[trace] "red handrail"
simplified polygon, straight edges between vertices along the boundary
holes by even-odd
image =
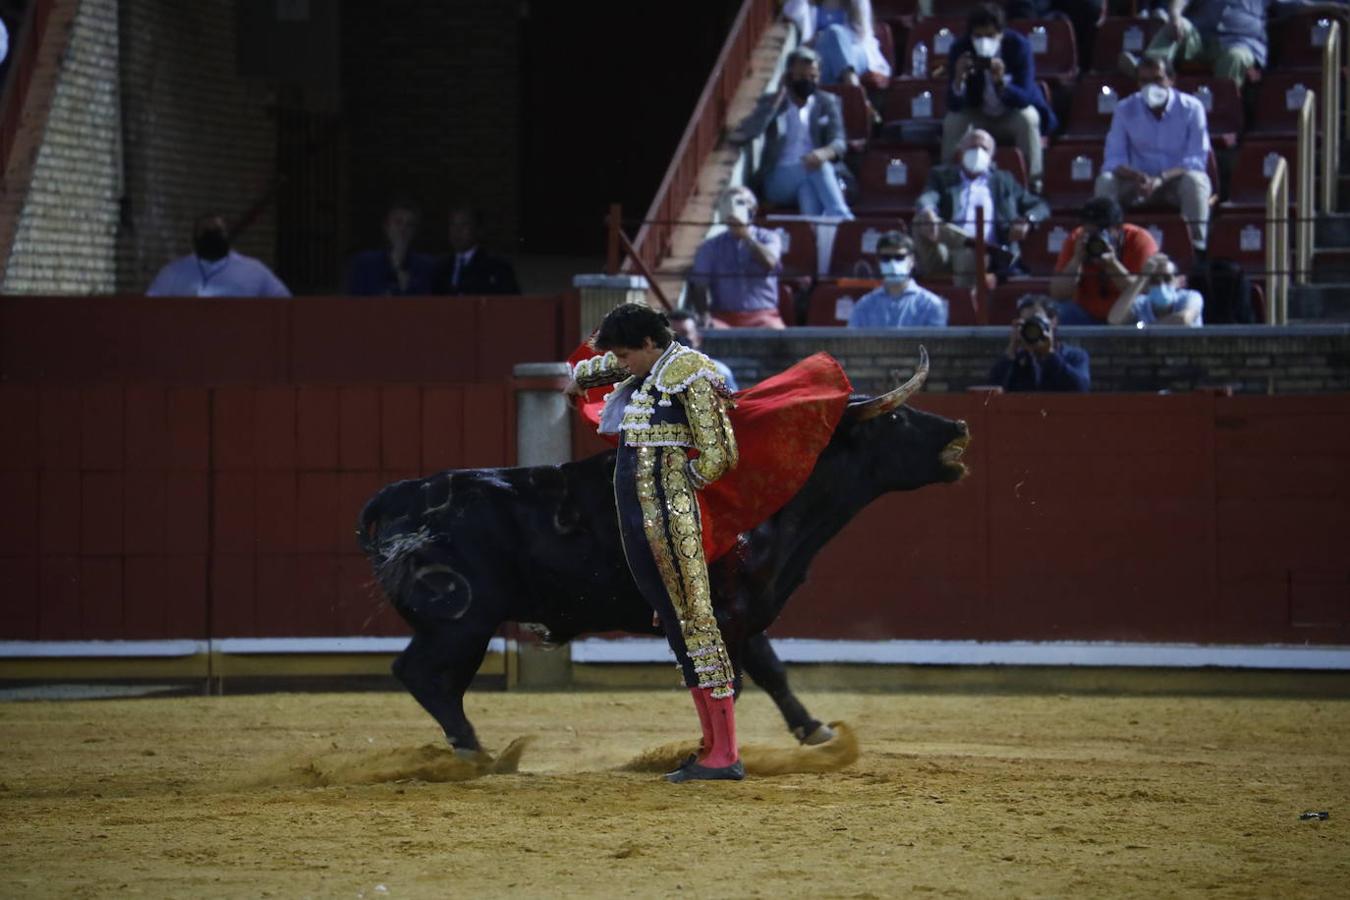
[[[774,18],[774,0],[744,0],[646,216],[633,244],[634,260],[653,273],[669,249],[675,221],[679,218],[685,204],[696,189],[700,167],[720,138],[730,104],[749,67],[754,50]]]
[[[53,0],[33,0],[22,24],[11,41],[11,61],[3,92],[0,96],[0,179],[4,178],[7,171],[15,140],[22,126],[22,114],[34,73],[37,55],[54,4]]]

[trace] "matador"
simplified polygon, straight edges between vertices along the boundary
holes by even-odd
[[[744,776],[735,736],[733,670],[713,611],[698,500],[694,494],[738,464],[737,442],[727,411],[734,402],[711,359],[674,341],[665,316],[641,304],[625,304],[607,314],[592,342],[601,355],[576,363],[570,393],[610,384],[616,387],[606,396],[598,431],[618,435],[620,441],[614,477],[619,528],[628,566],[639,589],[658,616],[696,706],[702,730],[701,751],[665,777],[674,783],[695,780],[741,780]]]

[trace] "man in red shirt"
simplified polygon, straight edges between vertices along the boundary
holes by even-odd
[[[1151,234],[1143,228],[1123,222],[1123,211],[1115,200],[1103,196],[1087,201],[1080,213],[1081,225],[1067,237],[1061,249],[1050,285],[1050,296],[1060,302],[1059,317],[1061,325],[1106,324],[1108,313],[1121,293],[1132,285],[1145,264],[1160,249]]]

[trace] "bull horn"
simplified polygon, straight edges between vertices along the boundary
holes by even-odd
[[[886,393],[851,407],[849,411],[856,421],[865,421],[894,410],[905,403],[909,397],[921,388],[927,377],[929,369],[929,359],[924,347],[920,346],[919,351],[920,357],[918,366],[913,376],[902,385]]]

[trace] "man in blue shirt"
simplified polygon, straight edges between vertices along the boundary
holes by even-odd
[[[172,261],[161,270],[147,290],[147,296],[195,297],[291,297],[290,291],[260,260],[231,251],[229,229],[223,217],[215,212],[198,217],[193,230],[193,254]]]
[[[946,327],[948,323],[948,306],[946,300],[914,283],[912,276],[915,259],[913,240],[897,231],[890,231],[878,238],[877,253],[883,286],[872,291],[856,303],[849,320],[848,328],[889,328]]]
[[[1090,390],[1090,364],[1087,352],[1080,348],[1057,342],[1055,334],[1057,322],[1054,302],[1042,295],[1026,295],[1019,300],[1007,350],[991,369],[989,381],[1009,392],[1051,391],[1066,392],[1086,392]]]
[[[726,230],[703,242],[697,249],[688,279],[688,303],[698,314],[702,327],[759,327],[781,329],[786,327],[778,311],[782,245],[779,233],[752,224],[757,208],[756,195],[743,185],[726,189],[719,200],[718,211]]]
[[[383,225],[386,246],[382,249],[365,251],[354,257],[349,267],[347,293],[353,296],[417,296],[432,294],[432,281],[436,266],[435,260],[428,255],[414,252],[410,249],[420,223],[420,214],[415,205],[409,201],[398,200],[390,204],[386,212]]]
[[[1143,327],[1157,324],[1199,327],[1203,325],[1204,297],[1197,291],[1178,287],[1178,268],[1166,254],[1157,253],[1147,262],[1141,272],[1141,277],[1116,300],[1108,315],[1108,323]]]
[[[1195,249],[1205,250],[1212,187],[1207,171],[1210,146],[1205,108],[1199,99],[1172,88],[1173,66],[1164,58],[1147,57],[1137,67],[1138,91],[1120,102],[1115,109],[1106,142],[1102,170],[1095,183],[1095,196],[1112,198],[1125,207],[1139,203],[1161,203],[1178,206],[1187,223]]]

